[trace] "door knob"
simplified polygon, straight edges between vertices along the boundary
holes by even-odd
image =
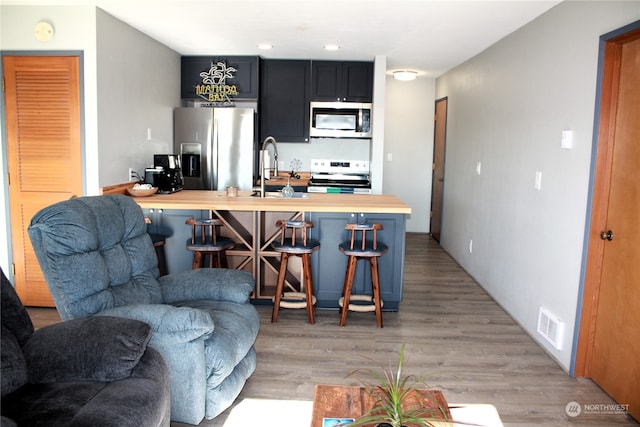
[[[601,234],[601,239],[604,240],[612,241],[614,236],[613,237],[613,232],[610,230],[609,230],[606,232],[603,231]]]

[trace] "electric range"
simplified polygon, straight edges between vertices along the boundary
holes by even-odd
[[[358,194],[372,194],[371,187],[369,161],[363,160],[341,160],[319,159],[312,159],[310,169],[311,176],[308,186],[307,191],[311,193],[335,193]]]

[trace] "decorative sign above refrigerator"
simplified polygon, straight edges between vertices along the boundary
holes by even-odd
[[[229,56],[225,57],[201,56],[182,56],[181,61],[181,98],[187,100],[196,100],[210,107],[225,107],[232,106],[235,100],[256,100],[258,96],[258,57]]]

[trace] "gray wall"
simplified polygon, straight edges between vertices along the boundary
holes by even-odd
[[[640,18],[640,2],[571,2],[564,2],[437,80],[436,97],[449,96],[442,245],[565,369],[570,370],[575,320],[577,313],[591,157],[599,36]],[[564,331],[560,350],[553,349],[536,331],[539,306],[547,308],[564,323]],[[560,148],[563,129],[574,132],[574,148],[569,150]],[[533,189],[536,171],[542,172],[541,190]],[[476,162],[481,162],[481,175],[476,174]],[[473,240],[473,252],[469,253],[469,240]]]
[[[99,9],[97,13],[97,73],[98,89],[99,183],[101,187],[127,181],[129,167],[143,175],[145,167],[152,165],[154,153],[173,153],[173,109],[180,105],[180,54]],[[148,141],[148,129],[152,131]]]
[[[384,149],[383,162],[384,166],[383,193],[395,195],[412,207],[412,213],[407,220],[407,232],[429,232],[430,216],[433,150],[435,93],[435,79],[425,76],[419,76],[416,80],[405,82],[395,80],[388,75],[386,87]]]

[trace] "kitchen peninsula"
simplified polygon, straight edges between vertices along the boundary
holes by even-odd
[[[311,231],[311,237],[320,241],[321,249],[312,255],[312,268],[317,308],[337,308],[342,289],[347,259],[338,249],[338,244],[349,237],[343,227],[348,223],[383,223],[384,229],[378,233],[378,239],[389,246],[389,252],[380,258],[379,267],[382,297],[385,310],[397,310],[402,297],[406,222],[405,216],[411,213],[411,208],[394,195],[381,195],[295,193],[302,197],[284,198],[278,193],[263,198],[251,196],[251,192],[240,191],[237,197],[230,197],[220,191],[184,190],[171,194],[158,194],[148,197],[135,197],[136,201],[150,218],[152,230],[167,235],[167,261],[170,272],[191,268],[190,254],[184,247],[190,233],[185,224],[186,218],[193,216],[221,218],[225,225],[221,233],[236,240],[236,247],[228,252],[229,263],[231,267],[250,271],[256,279],[257,286],[253,296],[254,303],[269,303],[274,292],[280,255],[271,249],[271,242],[280,238],[275,223],[278,219],[311,220],[315,226]],[[369,293],[371,285],[368,264],[358,263],[353,293]],[[286,283],[290,289],[299,290],[302,275],[298,257],[290,260]]]

